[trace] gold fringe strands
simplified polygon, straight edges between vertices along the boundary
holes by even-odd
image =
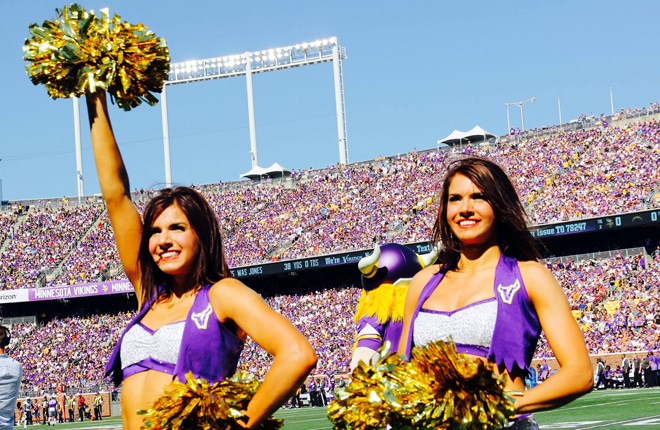
[[[429,344],[422,348],[413,348],[411,362],[419,373],[425,377],[429,390],[420,400],[426,407],[418,422],[422,427],[448,429],[492,429],[504,427],[508,418],[515,414],[513,400],[504,393],[505,379],[495,374],[491,365],[482,360],[472,358],[465,354],[458,354],[453,343],[438,342]]]
[[[504,378],[496,376],[490,366],[482,360],[472,358],[464,354],[458,354],[453,343],[435,342],[420,348],[414,348],[410,362],[403,361],[400,356],[389,355],[388,346],[383,350],[377,363],[372,366],[362,363],[354,370],[351,383],[337,394],[337,400],[329,405],[328,414],[337,429],[355,429],[364,430],[381,429],[388,425],[394,430],[413,429],[493,429],[502,428],[514,413],[513,400],[504,393]]]
[[[153,93],[160,93],[168,76],[170,57],[165,40],[158,37],[143,24],[129,24],[115,14],[111,19],[107,10],[102,10],[98,16],[75,3],[56,10],[59,16],[52,21],[44,21],[42,25],[32,24],[28,28],[32,37],[26,40],[23,48],[27,74],[33,84],[44,84],[51,98],[79,97],[102,89],[110,93],[111,101],[127,111],[140,105],[143,101],[153,106],[159,101]]]
[[[145,416],[143,429],[161,430],[178,428],[183,429],[196,429],[209,430],[213,429],[232,430],[245,428],[238,421],[246,422],[247,418],[244,412],[249,402],[256,392],[260,382],[252,376],[244,372],[237,372],[232,378],[212,384],[203,379],[196,379],[192,373],[188,371],[185,384],[178,381],[173,382],[164,395],[157,399],[151,409],[138,411],[138,414]],[[270,417],[261,425],[260,429],[273,430],[282,428],[283,421]]]
[[[368,430],[385,429],[388,424],[394,429],[406,428],[406,417],[410,415],[414,416],[419,412],[416,400],[419,391],[425,390],[424,386],[417,384],[416,380],[407,376],[414,371],[409,363],[402,360],[400,356],[390,353],[391,345],[387,341],[379,352],[380,356],[373,366],[360,361],[352,373],[350,383],[345,387],[336,391],[335,400],[328,405],[328,416],[333,421],[335,429]],[[406,378],[401,380],[395,369],[403,370]]]

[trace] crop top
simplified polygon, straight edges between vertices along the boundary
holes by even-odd
[[[244,343],[237,335],[218,319],[210,302],[209,296],[210,284],[201,288],[196,294],[194,302],[183,325],[177,354],[174,345],[174,333],[168,337],[166,332],[177,328],[164,326],[165,330],[162,335],[170,345],[158,345],[154,348],[137,347],[140,351],[134,352],[122,351],[122,346],[127,336],[129,344],[145,338],[145,333],[135,328],[150,309],[154,301],[149,299],[129,324],[116,346],[106,366],[106,376],[111,376],[115,385],[119,386],[125,377],[123,369],[128,371],[126,376],[150,369],[159,370],[156,366],[173,375],[181,382],[185,382],[185,374],[191,370],[195,378],[202,378],[211,383],[220,381],[234,374]],[[141,363],[150,367],[139,369],[131,369],[132,365]],[[132,362],[127,365],[122,364],[124,358]],[[161,363],[156,363],[152,358],[158,359]]]
[[[486,355],[487,360],[501,367],[506,368],[509,372],[518,371],[524,371],[531,362],[541,331],[541,326],[532,302],[529,297],[516,259],[502,254],[496,268],[493,287],[497,308],[491,342]],[[414,345],[414,338],[415,328],[423,305],[440,283],[448,269],[444,265],[440,271],[432,276],[426,286],[422,289],[410,324],[405,354],[407,358],[411,356],[411,350]]]
[[[148,370],[154,370],[170,374],[173,373],[179,352],[185,321],[180,321],[165,325],[156,330],[152,330],[140,322],[132,326],[125,334],[120,348],[123,378],[125,379],[134,374]]]
[[[414,345],[421,346],[438,340],[447,341],[451,340],[456,344],[457,352],[486,357],[492,340],[497,312],[497,303],[494,297],[471,304],[450,312],[431,310],[421,308],[415,323],[413,335]]]

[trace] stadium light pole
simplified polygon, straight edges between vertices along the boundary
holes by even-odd
[[[560,98],[558,95],[557,100],[558,107],[559,119],[559,124],[561,127],[562,123],[562,119],[561,106]]]
[[[72,97],[73,107],[74,131],[74,135],[76,158],[76,170],[78,201],[79,205],[84,194],[83,169],[82,162],[81,131],[79,101],[79,97]]]
[[[254,167],[258,166],[258,158],[256,142],[256,125],[254,105],[254,96],[252,74],[252,66],[251,62],[246,62],[246,81],[247,91],[248,113],[248,117],[250,141],[250,152],[251,166]]]
[[[170,153],[169,134],[169,130],[167,108],[167,95],[166,88],[164,85],[161,95],[162,128],[163,132],[164,160],[165,177],[166,187],[171,187],[172,183],[171,170],[171,158]]]
[[[521,123],[522,131],[525,131],[524,120],[524,113],[523,109],[524,105],[530,103],[534,103],[536,98],[532,96],[532,98],[526,100],[508,103],[504,103],[507,109],[507,118],[509,130],[510,131],[509,111],[510,107],[515,106],[516,106],[520,108],[521,118]]]
[[[233,55],[181,62],[171,64],[170,73],[162,92],[162,100],[166,100],[167,86],[241,76],[246,75],[250,137],[250,156],[252,167],[256,167],[258,159],[256,137],[256,123],[254,117],[252,74],[262,73],[328,62],[334,62],[333,69],[340,164],[348,164],[348,155],[343,80],[341,62],[347,58],[345,49],[339,45],[336,36],[331,38],[282,47]],[[167,186],[171,186],[171,171],[169,158],[170,148],[166,102],[162,104],[163,127],[163,141],[165,157],[166,181]]]

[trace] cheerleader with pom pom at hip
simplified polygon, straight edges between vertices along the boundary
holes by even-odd
[[[410,356],[411,348],[439,340],[456,342],[457,351],[491,362],[496,372],[507,376],[507,393],[515,399],[516,418],[512,424],[517,428],[539,428],[529,413],[558,407],[569,402],[591,390],[593,385],[592,370],[583,336],[571,312],[563,291],[548,269],[538,262],[541,255],[535,240],[527,228],[525,211],[512,183],[500,166],[486,159],[471,157],[455,161],[450,167],[442,185],[440,206],[434,226],[433,241],[441,244],[440,265],[432,265],[419,272],[411,282],[405,305],[403,334],[399,346],[399,353]],[[524,385],[525,372],[532,358],[542,330],[560,366],[559,370],[543,383],[525,392]]]
[[[267,306],[257,294],[238,280],[231,277],[226,261],[217,218],[205,199],[192,188],[182,187],[161,190],[144,208],[143,222],[130,197],[129,179],[109,119],[105,93],[100,92],[87,96],[93,150],[101,189],[112,225],[121,262],[138,298],[138,314],[125,331],[106,369],[117,384],[123,383],[122,410],[124,429],[140,429],[144,423],[137,410],[147,410],[175,378],[184,383],[187,371],[212,383],[230,377],[235,371],[244,340],[248,336],[275,358],[260,387],[248,405],[246,427],[255,428],[290,398],[316,364],[316,355],[308,342],[290,322]],[[145,339],[155,340],[153,348],[145,346]]]

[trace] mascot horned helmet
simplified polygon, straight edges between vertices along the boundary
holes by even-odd
[[[361,259],[357,265],[362,274],[362,288],[368,291],[378,287],[383,284],[396,284],[399,280],[411,278],[420,270],[434,263],[438,256],[437,248],[433,247],[430,253],[420,255],[416,253],[408,247],[402,245],[391,243],[392,244],[376,245],[372,254]]]

